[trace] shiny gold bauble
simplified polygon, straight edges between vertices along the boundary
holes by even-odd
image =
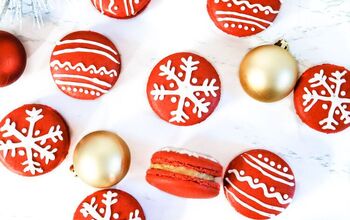
[[[78,177],[91,186],[99,188],[108,188],[120,182],[124,178],[128,171],[130,166],[130,152],[126,143],[117,135],[111,132],[105,131],[97,131],[87,135],[83,138],[80,141],[77,145],[74,154],[73,161],[74,171]]]
[[[240,76],[240,81],[244,89],[250,96],[259,101],[266,102],[274,102],[282,99],[289,95],[295,87],[298,77],[298,65],[295,59],[287,50],[275,45],[266,45],[255,48],[246,55],[241,63],[239,72]]]

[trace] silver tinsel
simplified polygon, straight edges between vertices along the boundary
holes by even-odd
[[[49,2],[51,0],[0,0],[0,21],[2,21],[5,17],[9,16],[11,21],[14,23],[19,23],[17,24],[22,25],[22,19],[26,16],[31,16],[33,19],[35,24],[39,27],[43,24],[43,16],[48,13],[49,13],[49,7],[50,9]]]

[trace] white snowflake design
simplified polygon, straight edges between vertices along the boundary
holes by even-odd
[[[176,74],[176,70],[174,66],[172,66],[172,61],[168,60],[167,65],[160,65],[160,71],[159,76],[165,76],[167,81],[174,81],[175,83],[170,83],[170,88],[174,88],[176,83],[177,89],[171,90],[167,90],[164,85],[158,85],[156,82],[154,85],[154,90],[151,91],[151,95],[153,96],[155,101],[160,100],[164,100],[165,96],[171,96],[171,102],[174,103],[178,102],[177,109],[169,113],[174,117],[168,122],[184,123],[191,118],[186,114],[184,109],[190,107],[192,101],[194,105],[192,112],[197,115],[198,119],[202,117],[203,113],[208,113],[211,103],[206,101],[206,98],[198,98],[202,91],[206,97],[212,96],[215,97],[217,96],[217,90],[219,90],[219,86],[215,86],[217,79],[205,79],[202,85],[196,85],[198,79],[194,78],[192,75],[194,71],[198,70],[199,61],[194,61],[192,56],[189,56],[187,59],[183,58],[181,60],[183,64],[179,67],[184,71],[184,73],[180,72]],[[185,75],[184,80],[180,79]]]
[[[5,159],[10,150],[11,156],[15,158],[17,151],[20,156],[26,155],[27,160],[22,163],[24,167],[24,172],[30,172],[33,176],[37,173],[44,173],[40,163],[33,159],[40,156],[40,159],[45,159],[45,163],[47,164],[51,161],[55,160],[55,153],[57,152],[57,148],[52,149],[51,145],[45,145],[49,139],[56,143],[63,140],[62,132],[59,125],[51,127],[48,133],[40,135],[40,130],[36,130],[35,126],[38,121],[44,118],[42,113],[42,109],[33,108],[32,110],[26,110],[27,115],[26,119],[29,123],[29,127],[20,129],[16,128],[16,123],[10,119],[6,119],[5,123],[0,129],[1,132],[4,132],[2,136],[5,138],[10,137],[14,137],[20,141],[15,143],[10,140],[6,141],[6,143],[0,140],[0,151],[4,151],[2,152]],[[23,147],[23,150],[18,150]]]
[[[99,208],[97,203],[96,205],[96,197],[92,197],[90,204],[86,202],[82,204],[83,208],[80,211],[86,219],[89,215],[93,218],[90,220],[115,220],[119,219],[119,214],[117,213],[112,213],[112,205],[116,204],[118,201],[117,197],[119,193],[114,193],[111,191],[106,192],[108,193],[103,194],[104,199],[102,199],[102,202],[105,206],[105,208]],[[135,211],[130,213],[129,218],[128,220],[142,220],[139,216],[140,211],[137,208]]]
[[[315,73],[313,78],[308,81],[311,83],[311,88],[323,87],[324,89],[319,93],[315,90],[310,91],[308,88],[304,88],[305,93],[303,96],[303,104],[305,107],[304,111],[309,112],[315,104],[319,101],[327,102],[321,106],[324,110],[328,110],[328,116],[324,119],[319,122],[322,127],[325,131],[326,129],[335,130],[339,123],[335,118],[335,115],[341,115],[340,120],[345,124],[350,124],[350,110],[347,110],[350,103],[350,99],[345,97],[346,95],[346,91],[342,90],[342,85],[347,81],[343,78],[347,73],[346,69],[342,72],[338,71],[333,72],[331,77],[326,77],[324,70],[322,70],[318,73]],[[328,80],[334,84],[330,84],[326,81]]]

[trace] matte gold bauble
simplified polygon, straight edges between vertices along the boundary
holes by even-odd
[[[86,183],[94,187],[101,188],[108,188],[120,182],[124,178],[128,171],[130,166],[130,152],[126,143],[116,134],[106,131],[97,131],[87,135],[79,141],[75,150],[73,160],[74,170],[77,176]]]
[[[287,49],[277,45],[263,45],[252,50],[246,55],[241,63],[239,72],[240,76],[240,81],[245,91],[253,98],[259,101],[266,102],[273,102],[281,100],[290,94],[295,87],[298,77],[298,64],[294,57],[289,53]]]

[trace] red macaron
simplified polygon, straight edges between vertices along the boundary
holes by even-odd
[[[152,185],[161,190],[179,197],[192,198],[212,198],[218,195],[220,190],[220,185],[215,180],[215,178],[221,177],[223,172],[222,166],[213,158],[186,150],[173,148],[165,148],[153,154],[151,161],[151,166],[146,175],[146,180]]]

